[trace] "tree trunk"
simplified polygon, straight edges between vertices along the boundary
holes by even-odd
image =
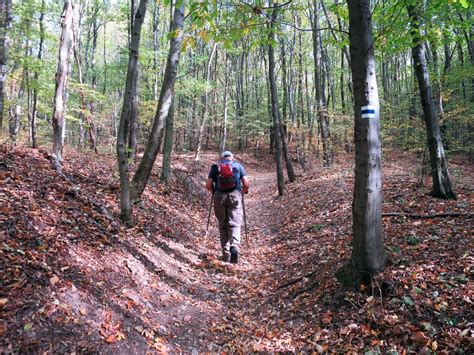
[[[14,142],[16,142],[16,138],[18,133],[20,129],[21,121],[20,123],[21,115],[21,102],[23,98],[25,89],[26,77],[27,74],[24,68],[22,72],[22,77],[20,87],[18,92],[17,101],[16,100],[14,115],[10,117],[9,131],[10,139]]]
[[[275,63],[273,43],[275,42],[275,32],[274,28],[278,12],[278,6],[275,1],[273,4],[273,9],[269,26],[269,43],[268,47],[269,69],[269,75],[271,98],[271,108],[273,119],[273,125],[274,141],[276,150],[277,176],[278,191],[280,196],[284,194],[285,186],[282,165],[282,148],[281,135],[278,133],[281,125],[278,100],[278,95],[276,86],[275,67]]]
[[[332,155],[330,143],[330,135],[328,123],[328,115],[326,101],[324,97],[325,89],[322,82],[321,67],[321,56],[319,32],[319,16],[318,1],[313,2],[312,27],[314,69],[316,94],[317,113],[323,147],[323,162],[324,166],[330,166],[332,163]]]
[[[427,139],[430,157],[431,174],[433,180],[431,195],[445,199],[457,199],[452,187],[440,133],[438,118],[436,114],[432,96],[432,92],[423,44],[419,28],[419,9],[411,5],[407,5],[407,9],[410,17],[411,34],[413,43],[412,52],[417,79],[422,103],[427,134]]]
[[[128,226],[133,225],[132,210],[132,192],[130,184],[130,177],[128,155],[128,147],[127,140],[130,123],[130,113],[132,109],[133,89],[133,85],[138,69],[137,65],[139,52],[139,47],[141,35],[141,29],[146,12],[147,0],[140,0],[139,8],[136,12],[131,33],[129,57],[122,111],[117,136],[117,159],[120,178],[120,193],[121,220]]]
[[[78,73],[78,80],[80,85],[80,93],[82,104],[82,116],[84,117],[87,124],[89,128],[89,138],[91,147],[97,155],[98,153],[96,139],[96,129],[95,124],[93,120],[92,113],[88,108],[87,103],[87,98],[84,90],[83,83],[84,85],[82,71],[81,60],[78,52],[76,46],[74,46],[74,56],[75,56]]]
[[[131,105],[130,116],[129,120],[130,124],[128,142],[128,155],[129,159],[133,162],[135,160],[137,147],[138,143],[137,139],[138,129],[138,85],[139,69],[138,67],[139,63],[137,62],[136,74],[133,79],[131,91],[132,100]],[[135,0],[131,0],[131,13],[130,17],[131,21],[130,27],[133,29],[135,19],[135,15],[138,8],[138,2]]]
[[[171,174],[171,165],[173,146],[174,124],[174,109],[175,111],[174,102],[174,97],[173,97],[170,109],[166,119],[166,124],[165,137],[163,149],[163,156],[162,171],[160,179],[168,184],[170,182]]]
[[[226,53],[225,57],[224,72],[224,96],[223,100],[224,112],[224,116],[223,129],[221,142],[220,147],[220,153],[224,152],[226,147],[227,131],[228,109],[228,90],[229,80],[228,75],[229,77],[228,68],[228,57]]]
[[[383,269],[388,259],[384,247],[381,218],[382,189],[381,172],[381,149],[379,115],[379,101],[377,85],[372,30],[372,14],[369,0],[348,0],[349,12],[350,42],[351,67],[354,95],[354,110],[355,120],[354,124],[355,146],[355,180],[353,204],[353,228],[352,253],[351,260],[347,267],[351,268],[356,276],[356,281],[361,281],[366,284],[370,282],[371,275]]]
[[[170,47],[163,81],[160,93],[160,96],[153,124],[142,159],[135,175],[132,181],[132,199],[136,200],[140,198],[145,188],[154,165],[159,148],[161,144],[166,119],[168,115],[174,94],[174,89],[177,73],[177,67],[179,60],[183,35],[184,9],[186,0],[182,0],[179,7],[175,8],[174,14],[171,26],[171,31],[174,35],[170,38]]]
[[[3,129],[4,113],[5,87],[7,72],[8,46],[9,48],[9,32],[12,19],[11,10],[11,0],[0,0],[0,129]]]
[[[60,39],[58,62],[56,76],[56,81],[54,101],[54,106],[52,122],[53,128],[53,156],[56,161],[57,167],[63,160],[63,150],[65,131],[65,90],[67,82],[69,62],[73,39],[73,33],[72,29],[73,23],[73,0],[65,0],[61,20],[62,33]]]
[[[201,115],[201,121],[198,133],[198,140],[196,148],[195,157],[195,161],[199,161],[200,157],[200,153],[202,144],[204,129],[206,121],[208,101],[208,96],[207,87],[210,82],[211,66],[213,57],[216,52],[217,48],[217,43],[215,43],[212,48],[212,50],[207,62],[206,71],[206,85],[205,92],[203,96],[203,105]]]
[[[39,73],[36,69],[34,75],[34,79],[35,85],[33,91],[33,104],[31,116],[30,129],[30,141],[33,148],[37,148],[36,129],[37,108],[38,100],[38,85]],[[40,40],[39,43],[37,58],[39,61],[42,59],[44,38],[45,36],[44,20],[45,12],[45,0],[42,0],[41,7],[41,11],[39,19]]]

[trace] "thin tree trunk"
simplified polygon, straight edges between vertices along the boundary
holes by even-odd
[[[53,127],[53,147],[52,151],[56,166],[59,166],[63,160],[63,151],[66,121],[65,120],[65,91],[67,82],[69,62],[73,39],[73,33],[72,29],[73,21],[73,0],[65,0],[61,20],[62,33],[61,33],[59,49],[58,63],[56,75],[56,83],[54,101],[54,106],[52,123]]]
[[[16,138],[18,133],[20,129],[21,121],[20,122],[21,114],[21,102],[23,98],[25,89],[26,77],[27,74],[24,68],[22,71],[22,77],[20,87],[18,93],[13,116],[10,117],[9,127],[9,131],[10,139],[14,142],[16,142]]]
[[[158,34],[159,36],[158,30],[159,20],[158,22],[159,16],[159,5],[155,0],[153,3],[153,54],[153,74],[154,78],[153,83],[153,88],[154,100],[158,100],[158,74],[159,76],[158,69],[158,51],[159,47]]]
[[[217,48],[217,43],[214,43],[213,47],[206,66],[206,85],[205,92],[203,96],[203,105],[201,115],[201,121],[198,133],[198,140],[196,148],[195,157],[195,161],[200,161],[200,155],[203,137],[204,129],[206,121],[208,101],[208,95],[207,88],[210,82],[211,66],[213,57],[216,52]]]
[[[5,86],[7,74],[7,65],[9,42],[9,32],[12,20],[11,7],[11,0],[0,0],[0,129],[3,129],[4,113],[5,91]]]
[[[224,111],[224,115],[223,130],[221,143],[220,148],[220,153],[224,152],[226,147],[227,133],[228,108],[228,90],[229,80],[228,75],[229,77],[228,68],[228,57],[226,53],[225,57],[224,72],[224,96],[223,101]]]
[[[171,174],[171,164],[173,147],[174,125],[174,109],[175,111],[174,102],[174,96],[166,120],[166,124],[165,137],[163,149],[163,156],[162,171],[160,179],[168,184],[170,182]]]
[[[324,166],[330,166],[332,163],[332,153],[330,143],[330,135],[328,123],[328,115],[326,103],[324,96],[325,88],[322,83],[321,64],[321,56],[319,32],[319,16],[318,1],[313,2],[312,17],[312,29],[313,47],[314,69],[316,93],[317,113],[323,147],[323,162]]]
[[[82,114],[89,128],[89,138],[91,147],[97,155],[98,153],[96,138],[96,129],[95,124],[93,120],[92,113],[88,108],[86,95],[84,91],[83,84],[83,77],[80,57],[76,47],[74,45],[74,54],[76,62],[78,73],[78,80],[80,85],[80,93],[82,104],[82,110],[83,110]]]
[[[39,74],[38,70],[35,70],[34,77],[34,81],[35,85],[33,91],[33,104],[31,116],[30,129],[30,138],[31,144],[33,148],[37,147],[36,130],[37,107],[38,101],[38,86]],[[43,51],[43,46],[45,34],[44,22],[45,10],[45,0],[42,0],[41,7],[41,11],[39,19],[39,23],[40,37],[37,59],[41,62]]]
[[[137,171],[132,181],[132,189],[133,187],[132,199],[136,200],[140,198],[145,188],[154,165],[158,151],[162,141],[166,118],[168,115],[174,93],[174,89],[177,73],[177,67],[179,60],[183,35],[184,9],[186,0],[182,0],[179,7],[175,8],[174,14],[171,26],[171,33],[176,34],[170,38],[170,48],[167,61],[164,78],[161,89],[160,96],[153,124],[144,153]]]
[[[432,92],[423,44],[420,34],[419,25],[420,18],[419,9],[411,5],[407,5],[407,9],[410,17],[411,33],[413,43],[412,52],[417,79],[423,108],[430,158],[431,173],[433,181],[432,192],[433,196],[445,199],[457,199],[452,187],[440,133],[438,120],[432,98]]]
[[[121,218],[124,223],[128,226],[133,225],[132,210],[132,191],[130,181],[130,174],[129,167],[127,138],[130,125],[130,113],[132,109],[133,89],[133,83],[137,74],[138,68],[137,66],[141,33],[141,29],[146,12],[147,0],[140,0],[139,7],[135,14],[135,18],[131,32],[129,58],[124,95],[123,104],[117,136],[117,159],[120,178],[120,196]]]
[[[349,11],[350,43],[351,66],[354,95],[354,109],[355,121],[354,125],[355,143],[355,179],[353,209],[353,233],[351,262],[348,266],[356,275],[358,280],[366,284],[370,282],[371,275],[383,269],[388,259],[384,249],[381,212],[382,194],[381,167],[381,148],[379,114],[379,101],[376,76],[372,29],[372,14],[369,0],[348,0]]]
[[[137,140],[138,128],[138,88],[139,68],[137,68],[136,73],[133,79],[131,91],[132,98],[130,114],[129,123],[130,121],[128,148],[128,156],[132,163],[135,159],[138,142]],[[138,8],[138,2],[135,0],[131,0],[131,12],[130,16],[131,22],[130,26],[133,28],[135,19],[135,15]],[[137,67],[139,64],[137,61]]]
[[[271,108],[273,119],[273,129],[276,152],[277,174],[277,179],[278,191],[280,196],[284,194],[285,185],[282,167],[282,147],[281,136],[278,132],[281,125],[278,100],[278,95],[276,86],[275,67],[275,63],[273,43],[275,42],[275,32],[274,28],[278,12],[278,6],[276,2],[273,2],[273,9],[269,26],[269,43],[268,47],[269,69],[269,75],[271,98]]]

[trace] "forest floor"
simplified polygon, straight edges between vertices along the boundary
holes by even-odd
[[[384,152],[384,213],[400,213],[383,217],[385,240],[392,262],[368,287],[361,285],[356,289],[343,289],[333,275],[350,257],[353,174],[353,156],[341,153],[330,169],[314,162],[306,172],[299,171],[297,182],[288,185],[285,196],[277,198],[275,176],[270,157],[240,156],[251,178],[251,192],[246,197],[248,236],[244,231],[241,262],[236,266],[219,261],[218,234],[214,217],[206,246],[204,240],[210,197],[203,188],[208,169],[216,156],[206,153],[199,165],[193,165],[191,154],[177,156],[173,162],[174,182],[168,187],[158,182],[158,171],[152,176],[141,206],[135,209],[136,225],[126,230],[119,222],[117,175],[113,156],[67,151],[63,177],[52,169],[46,151],[20,147],[7,150],[5,146],[0,153],[0,273],[0,353],[109,353],[114,354],[289,351],[413,353],[474,353],[474,266],[472,220],[474,169],[472,164],[460,158],[450,159],[450,167],[458,196],[457,201],[445,201],[429,197],[429,179],[417,187],[418,159],[411,154]],[[200,252],[209,254],[205,261],[199,259]]]

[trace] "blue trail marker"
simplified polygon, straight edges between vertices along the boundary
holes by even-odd
[[[376,112],[376,108],[377,107],[368,105],[369,106],[362,106],[361,109],[362,118],[375,118]]]

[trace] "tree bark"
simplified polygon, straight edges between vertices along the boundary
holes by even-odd
[[[10,139],[14,142],[16,142],[16,138],[21,126],[20,117],[21,119],[21,102],[23,98],[25,89],[26,77],[27,73],[25,69],[23,69],[22,74],[21,84],[20,85],[16,102],[15,107],[14,115],[10,117],[10,121],[9,128]]]
[[[58,167],[63,160],[63,152],[65,129],[66,122],[65,119],[65,91],[68,75],[68,70],[73,38],[73,33],[72,29],[73,25],[73,0],[65,0],[61,20],[62,33],[60,39],[58,62],[56,76],[56,83],[54,101],[54,106],[52,122],[53,128],[53,147],[51,151]]]
[[[166,123],[165,138],[163,148],[163,156],[162,171],[160,179],[168,184],[170,182],[171,174],[171,165],[173,146],[174,124],[174,109],[175,111],[174,102],[174,97],[173,97],[170,109],[166,119]]]
[[[33,91],[33,101],[30,126],[29,128],[30,132],[30,141],[33,148],[37,148],[36,129],[37,108],[38,100],[38,85],[39,73],[36,69],[34,75],[34,79],[35,85]],[[40,40],[39,43],[37,58],[39,61],[42,59],[44,38],[45,36],[44,18],[45,14],[45,0],[42,0],[41,7],[41,11],[39,19]]]
[[[313,51],[315,84],[316,92],[317,113],[323,147],[323,162],[324,166],[330,166],[332,163],[332,153],[330,143],[330,135],[328,121],[328,117],[327,104],[324,96],[325,88],[322,83],[321,64],[321,56],[319,32],[319,16],[318,1],[313,2],[312,24]]]
[[[420,18],[419,9],[412,5],[406,5],[410,19],[411,34],[413,43],[412,54],[423,108],[430,159],[431,172],[433,183],[431,194],[436,197],[447,199],[457,199],[452,187],[441,137],[438,119],[435,110],[424,48],[420,33],[419,24]]]
[[[202,144],[204,129],[206,121],[208,101],[208,96],[207,87],[210,83],[211,65],[213,57],[216,52],[217,48],[217,43],[214,43],[213,47],[206,66],[206,76],[205,80],[206,84],[205,92],[202,99],[203,103],[201,114],[201,120],[197,139],[198,139],[196,148],[195,157],[195,161],[199,161]]]
[[[228,92],[229,80],[228,75],[229,77],[228,68],[228,57],[226,53],[225,57],[224,72],[224,95],[223,102],[224,116],[223,129],[221,142],[220,147],[220,153],[224,152],[226,147],[227,133],[228,108]]]
[[[9,32],[11,24],[12,19],[11,10],[11,0],[0,0],[0,129],[3,129],[4,113],[5,87],[7,72],[8,46],[9,48]]]
[[[91,149],[93,149],[96,154],[98,154],[96,138],[96,128],[95,124],[93,120],[92,113],[88,108],[86,95],[84,91],[83,84],[84,84],[82,71],[81,60],[78,52],[76,46],[74,46],[74,55],[76,62],[78,73],[78,80],[80,85],[81,85],[80,89],[80,93],[82,104],[82,116],[84,117],[89,129],[89,137]]]
[[[275,42],[275,32],[274,28],[278,12],[278,6],[277,2],[273,2],[273,9],[269,25],[269,43],[268,47],[269,69],[269,75],[271,98],[271,110],[273,118],[273,125],[274,141],[276,150],[277,178],[278,192],[280,196],[284,194],[285,186],[282,165],[282,148],[281,135],[279,134],[280,124],[281,126],[278,99],[278,95],[276,86],[275,67],[274,49],[273,46]]]
[[[137,65],[136,74],[133,79],[131,91],[132,100],[131,105],[130,116],[129,120],[130,124],[128,142],[128,155],[129,159],[133,162],[135,160],[137,147],[138,143],[137,139],[138,131],[138,82],[139,75],[138,60]],[[131,12],[130,16],[131,22],[130,26],[133,29],[136,16],[135,15],[138,8],[138,2],[135,0],[131,0]]]
[[[359,280],[366,284],[370,281],[371,275],[383,269],[387,261],[387,257],[384,248],[381,218],[382,189],[381,172],[381,150],[379,112],[379,101],[376,76],[372,29],[372,16],[370,4],[370,0],[348,0],[349,12],[350,44],[351,66],[354,95],[354,110],[355,120],[354,125],[355,147],[355,181],[353,203],[353,233],[351,261],[349,265],[353,270]]]
[[[117,159],[120,178],[120,196],[121,218],[124,223],[128,226],[133,225],[132,210],[132,191],[130,181],[127,138],[130,125],[130,113],[132,109],[133,89],[133,85],[138,69],[137,65],[139,52],[139,47],[141,35],[141,29],[146,12],[146,8],[148,0],[140,0],[139,7],[135,14],[135,18],[131,34],[129,56],[123,104],[117,136]]]
[[[170,40],[170,47],[163,81],[160,93],[160,96],[153,124],[142,159],[135,175],[132,181],[132,199],[136,200],[140,198],[145,188],[154,165],[158,151],[162,141],[166,118],[168,115],[174,94],[174,88],[175,84],[183,34],[184,10],[186,0],[182,0],[179,7],[175,7],[171,28],[171,32],[173,35]]]

